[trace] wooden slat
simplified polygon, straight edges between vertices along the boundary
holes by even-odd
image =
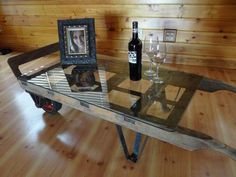
[[[230,33],[216,32],[212,33],[208,32],[186,31],[179,30],[177,33],[176,43],[198,44],[213,44],[220,45],[218,44],[229,46],[235,46],[236,44],[236,33]],[[129,40],[131,37],[132,33],[131,29],[122,29],[116,28],[113,30],[109,30],[105,28],[96,28],[96,38],[100,40],[106,39],[110,39]],[[141,40],[144,40],[146,34],[151,33],[152,33],[158,36],[161,41],[163,40],[163,30],[159,29],[143,29],[141,35],[139,36]],[[33,34],[37,34],[35,33],[30,33]],[[28,30],[23,30],[26,31]]]
[[[235,69],[236,67],[236,65],[235,58],[216,57],[202,56],[185,55],[175,54],[168,54],[167,58],[166,63],[170,63],[188,65],[204,66],[213,67],[224,68]],[[97,52],[104,55],[109,55],[117,57],[121,60],[127,61],[128,63],[127,55],[127,51],[110,50],[98,49]],[[144,55],[143,59],[144,61],[148,61],[148,57],[147,59]]]
[[[233,58],[235,55],[236,50],[236,46],[227,46],[227,47],[220,45],[206,45],[190,44],[192,45],[187,44],[177,43],[172,43],[174,44],[170,44],[166,45],[168,46],[167,52],[169,53],[180,54],[191,54],[197,56],[213,56],[221,58],[222,57],[230,58],[229,57]]]
[[[236,33],[225,33],[217,32],[219,33],[196,32],[182,31],[178,31],[176,42],[185,43],[210,44],[232,45],[236,45]],[[45,36],[54,37],[58,36],[58,34],[57,27],[49,27],[27,26],[18,26],[20,27],[16,28],[13,26],[5,26],[1,34],[6,36],[10,33],[12,37],[19,37],[23,36],[27,37],[28,36],[32,37],[33,36],[39,37]],[[132,34],[130,29],[125,29],[117,28],[113,30],[111,30],[104,28],[96,28],[96,38],[100,40],[107,39],[124,39],[128,40],[130,39]],[[159,39],[162,40],[163,38],[163,30],[143,30],[141,39],[144,39],[145,34],[149,33],[153,33],[159,36]]]
[[[57,32],[58,32],[57,27],[49,27],[31,26],[20,26],[16,28],[13,26],[4,26],[1,34],[5,35],[12,34],[15,36],[43,36],[41,35],[50,36],[54,36],[58,35]]]
[[[192,43],[205,44],[212,44],[228,46],[235,46],[236,44],[236,33],[224,33],[220,32],[216,33],[204,32],[194,32],[182,31],[178,31],[176,42],[188,43]]]
[[[167,53],[178,54],[185,54],[199,56],[210,56],[232,58],[235,56],[236,52],[236,46],[227,46],[227,47],[219,45],[218,46],[214,45],[193,44],[177,43],[171,43],[167,44]],[[100,41],[97,41],[97,47],[102,49],[115,50],[127,50],[128,41],[122,40],[104,40]]]
[[[188,18],[196,18],[196,17],[200,18],[221,19],[235,19],[236,15],[235,11],[236,7],[235,5],[226,5],[222,6],[218,5],[211,6],[205,5],[159,5],[117,5],[80,5],[76,4],[74,5],[46,5],[48,6],[40,5],[27,5],[3,6],[0,10],[0,14],[9,15],[46,15],[53,16],[57,15],[66,16],[88,16],[103,17],[111,15],[121,16],[144,17],[151,17]]]
[[[171,43],[167,44],[167,53],[174,54],[182,54],[200,56],[208,56],[232,58],[236,55],[236,46],[227,46],[227,47],[220,45],[209,45],[197,44],[175,43]],[[4,44],[8,46],[16,46],[16,44],[19,44],[27,46],[32,44],[32,45],[36,47],[38,46],[42,46],[46,44],[54,43],[58,41],[58,36],[44,37],[38,36],[26,37],[25,36],[14,38],[16,37],[6,36],[0,36],[2,40],[5,40]],[[128,42],[130,41],[126,40],[110,40],[106,39],[104,40],[97,40],[97,45],[95,46],[99,49],[114,50],[127,50]]]
[[[198,48],[190,48],[189,50],[182,54],[177,53],[179,52],[173,53],[168,53],[168,58],[166,62],[169,63],[183,64],[192,65],[200,65],[216,67],[230,68],[235,69],[236,67],[236,63],[234,58],[232,57],[225,57],[222,53],[222,56],[212,56],[205,54],[207,55],[201,55],[202,53],[199,54],[197,51],[202,50]],[[112,56],[120,57],[120,60],[127,60],[127,49],[123,50],[119,49],[115,50],[116,49],[109,49],[97,48],[97,53],[106,55],[108,54]],[[29,51],[37,48],[43,46],[43,44],[36,44],[33,47],[32,44],[29,48],[29,44],[23,42],[22,41],[20,46],[13,45],[5,45],[3,46],[8,46],[12,48],[12,49]],[[192,51],[193,51],[198,55],[196,56],[192,55]],[[142,59],[147,60],[148,59],[144,55]],[[217,52],[217,48],[212,47],[215,51],[216,52]],[[42,41],[42,43],[45,43],[45,41]],[[181,47],[178,49],[181,50]],[[0,47],[2,46],[1,44]]]
[[[127,28],[131,28],[131,23],[135,20],[139,21],[140,28],[145,29],[163,29],[165,28],[182,30],[193,31],[217,32],[236,32],[236,20],[204,20],[196,18],[197,19],[187,19],[165,18],[141,18],[125,17],[121,17],[113,15],[108,15],[104,18],[96,18],[95,21],[96,28],[106,28],[110,30],[120,29]],[[75,16],[68,17],[64,16],[64,17],[60,16],[56,17],[48,16],[37,16],[0,16],[0,23],[4,26],[27,26],[50,27],[57,27],[57,19],[62,19],[87,17],[89,16],[79,16],[75,17]]]
[[[10,4],[16,5],[14,4],[21,5],[43,5],[68,4],[80,4],[78,3],[87,4],[132,4],[191,4],[195,5],[204,4],[223,4],[221,5],[230,4],[236,4],[236,2],[233,0],[213,0],[215,1],[207,0],[190,0],[192,1],[186,0],[128,0],[130,1],[124,0],[102,0],[104,1],[96,0],[66,0],[68,1],[60,0],[19,0],[1,0],[0,4],[5,5],[12,5]]]
[[[4,43],[2,41],[0,44],[1,47],[7,47],[15,49],[23,47],[26,47],[30,45],[35,49],[36,48],[38,48],[48,44],[48,45],[54,43],[58,41],[58,38],[56,37],[37,38],[38,39],[28,36],[30,37],[23,37],[15,38],[9,39],[11,38],[4,36],[6,37],[1,37],[1,40],[5,40]],[[19,44],[20,46],[17,45]]]

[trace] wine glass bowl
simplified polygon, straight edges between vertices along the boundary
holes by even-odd
[[[155,75],[155,71],[152,70],[152,62],[151,62],[155,52],[157,53],[159,42],[158,38],[156,35],[155,37],[153,33],[149,33],[145,35],[143,51],[149,59],[149,69],[144,72],[144,76],[145,75],[150,77]]]
[[[156,66],[156,76],[152,78],[152,80],[154,83],[158,83],[160,84],[164,83],[163,79],[160,77],[159,76],[159,68],[161,64],[165,62],[166,58],[166,43],[162,42],[162,43],[160,42],[158,47],[159,47],[157,51],[152,54],[149,54],[153,57],[150,58],[152,63]]]

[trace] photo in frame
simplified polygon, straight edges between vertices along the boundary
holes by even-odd
[[[76,19],[62,20],[58,20],[59,47],[60,48],[61,64],[64,65],[69,65],[74,64],[76,65],[83,64],[87,65],[96,64],[96,51],[95,30],[95,23],[93,18],[86,18],[82,19]]]

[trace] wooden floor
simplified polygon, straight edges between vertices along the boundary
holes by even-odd
[[[221,154],[214,152],[205,150],[193,152],[187,151],[155,139],[149,138],[140,160],[135,164],[130,162],[125,159],[113,124],[99,120],[90,116],[68,107],[64,106],[58,115],[53,116],[46,114],[42,110],[35,107],[33,102],[28,94],[21,89],[8,66],[6,60],[8,56],[0,56],[0,177],[111,177],[125,177],[123,176],[135,177],[236,177],[236,162]],[[190,128],[206,133],[236,148],[236,94],[228,92],[221,91],[211,94],[204,92],[198,91],[195,95],[181,122],[181,125]],[[177,68],[183,70],[200,74],[213,78],[220,79],[232,84],[236,85],[236,70],[223,70],[208,68],[178,66]],[[125,129],[125,134],[131,148],[134,137],[134,132]]]

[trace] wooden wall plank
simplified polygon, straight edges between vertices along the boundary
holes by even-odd
[[[47,5],[64,4],[62,5],[71,4],[118,4],[181,4],[200,5],[212,5],[229,5],[236,4],[235,0],[188,0],[128,0],[130,1],[124,0],[102,0],[104,1],[98,0],[51,0],[5,0],[1,0],[0,3],[0,4],[5,5]]]
[[[177,42],[180,42],[185,43],[183,42],[190,43],[207,44],[212,44],[228,46],[229,45],[236,45],[236,33],[218,33],[194,32],[179,31],[177,37]]]
[[[213,20],[201,19],[195,18],[197,19],[165,18],[141,18],[125,17],[121,17],[113,15],[109,15],[102,18],[95,18],[95,24],[97,28],[106,28],[111,31],[117,28],[121,29],[128,28],[130,29],[132,21],[136,20],[139,21],[139,25],[141,29],[151,29],[155,30],[167,28],[180,30],[185,31],[194,31],[217,32],[236,32],[236,20]],[[62,16],[55,17],[49,16],[39,16],[33,15],[35,16],[0,16],[0,24],[3,26],[18,26],[14,28],[18,28],[20,26],[27,26],[50,27],[57,27],[57,20],[62,19],[77,18],[74,16],[69,17],[67,16],[62,17]],[[86,15],[82,17],[87,17]],[[81,17],[76,17],[79,18]]]
[[[187,65],[204,66],[213,67],[224,68],[235,69],[236,67],[236,63],[235,58],[216,57],[202,56],[185,55],[177,54],[179,55],[173,54],[168,54],[167,58],[166,63],[170,63]],[[127,51],[115,50],[98,49],[98,52],[105,55],[110,54],[108,55],[119,57],[120,61],[121,60],[127,61]],[[146,61],[148,60],[144,55],[144,60]]]
[[[220,44],[225,46],[229,45],[235,45],[236,47],[236,33],[218,33],[200,32],[182,31],[178,31],[177,36],[176,42],[178,43],[201,44]],[[25,37],[29,36],[37,38],[40,37],[46,38],[47,36],[52,37],[56,37],[58,36],[57,31],[57,27],[50,27],[28,26],[20,26],[16,28],[13,26],[7,26],[3,27],[2,35],[7,35],[11,32],[11,37],[20,37],[25,36]],[[131,30],[129,29],[125,29],[117,28],[112,31],[106,28],[96,28],[96,38],[99,40],[107,39],[117,40],[115,39],[124,40],[129,40],[131,37]],[[161,30],[143,30],[142,35],[143,33],[142,40],[146,33],[153,33],[159,36],[159,39],[162,40],[163,38],[163,31]]]
[[[187,54],[197,56],[207,56],[226,57],[231,57],[233,58],[236,54],[236,46],[227,46],[227,47],[219,45],[218,46],[214,45],[193,44],[177,43],[169,43],[167,46],[167,51],[168,53],[177,54]],[[119,50],[127,50],[127,47],[128,41],[122,40],[100,40],[102,41],[97,41],[97,44],[98,48],[108,49],[110,50],[114,49]]]
[[[68,16],[90,16],[103,17],[109,15],[123,16],[142,17],[158,17],[181,18],[196,18],[196,17],[200,18],[221,19],[236,19],[236,5],[174,5],[159,5],[155,4],[147,5],[101,5],[97,5],[99,4],[93,5],[83,4],[81,5],[46,5],[48,6],[42,5],[19,5],[11,6],[7,5],[3,6],[0,10],[0,14],[9,15],[47,15],[51,16],[55,15]]]
[[[236,46],[229,46],[225,47],[224,45],[211,45],[197,44],[175,43],[171,43],[167,44],[167,53],[174,54],[181,54],[199,56],[208,56],[232,58],[236,55]],[[1,36],[0,35],[1,40],[5,41],[4,44],[5,45],[13,46],[17,46],[18,44],[27,46],[28,45],[32,45],[36,47],[41,46],[45,45],[43,44],[48,44],[53,43],[58,41],[58,37],[57,36],[45,37],[38,36],[30,37],[21,36],[23,37],[6,36],[5,35]],[[98,49],[115,50],[119,51],[120,50],[127,51],[128,40],[120,40],[100,39],[102,40],[97,40],[97,45],[96,45]]]

